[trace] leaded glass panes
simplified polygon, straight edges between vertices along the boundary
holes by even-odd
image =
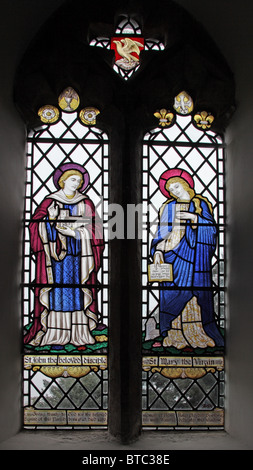
[[[225,316],[225,265],[224,160],[224,146],[222,137],[209,130],[197,129],[191,116],[177,114],[175,124],[166,123],[169,127],[156,128],[145,135],[143,143],[143,190],[144,220],[142,251],[143,310],[142,315],[143,337],[143,429],[219,429],[224,427],[224,338]]]
[[[23,320],[24,324],[24,428],[103,428],[107,427],[108,383],[107,356],[108,352],[108,239],[105,227],[108,210],[108,137],[100,129],[83,125],[76,112],[62,112],[61,119],[56,123],[30,131],[28,136],[26,170],[26,190],[24,220]]]

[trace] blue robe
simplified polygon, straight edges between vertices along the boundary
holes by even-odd
[[[190,220],[186,222],[185,234],[177,246],[173,249],[164,253],[164,262],[173,264],[173,282],[165,282],[161,283],[162,288],[160,291],[160,333],[166,337],[167,331],[171,329],[172,321],[181,314],[184,308],[194,295],[197,297],[198,303],[201,309],[202,321],[203,327],[207,335],[215,341],[216,346],[224,346],[224,340],[216,324],[214,314],[213,291],[207,289],[212,287],[212,275],[211,260],[215,251],[217,231],[213,217],[206,202],[200,198],[200,203],[202,210],[202,214],[198,216],[198,226],[194,229]],[[151,246],[151,254],[153,258],[158,243],[167,238],[168,233],[172,230],[172,224],[176,201],[173,200],[166,203],[161,214],[156,236],[153,240]],[[195,205],[191,200],[188,212],[195,213]],[[180,286],[180,290],[174,289]]]
[[[66,255],[63,260],[59,261],[52,259],[52,267],[55,284],[66,284],[66,287],[56,287],[51,290],[49,294],[49,309],[55,311],[63,312],[74,311],[78,311],[84,309],[82,291],[80,287],[81,280],[81,266],[80,262],[81,250],[81,240],[70,236],[66,237],[67,245]],[[48,240],[51,242],[56,242],[58,233],[54,225],[47,221],[46,225],[48,236]],[[77,215],[77,205],[73,204],[72,205],[64,204],[63,208],[69,210],[69,215],[72,216]],[[75,283],[79,287],[74,287]]]

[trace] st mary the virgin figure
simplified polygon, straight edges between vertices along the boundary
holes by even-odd
[[[224,341],[215,321],[213,294],[212,289],[212,266],[211,261],[216,248],[217,227],[214,220],[212,207],[209,201],[204,197],[195,193],[193,179],[189,173],[180,169],[171,169],[163,173],[160,178],[160,189],[167,199],[160,209],[159,216],[159,221],[157,233],[151,244],[151,253],[154,263],[167,263],[172,265],[173,273],[173,282],[162,282],[160,286],[159,314],[160,318],[160,332],[163,337],[163,347],[173,346],[178,349],[182,349],[186,347],[201,348],[223,346]]]

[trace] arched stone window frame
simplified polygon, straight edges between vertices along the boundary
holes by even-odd
[[[187,88],[199,109],[209,109],[215,116],[214,130],[223,133],[234,110],[234,83],[233,76],[224,59],[206,33],[184,10],[172,2],[159,6],[153,5],[143,14],[142,2],[135,2],[135,10],[130,12],[141,25],[144,36],[149,37],[150,33],[164,40],[165,50],[158,54],[148,51],[143,53],[141,67],[127,84],[112,71],[113,53],[103,50],[90,49],[89,40],[96,35],[113,34],[120,8],[112,5],[100,8],[78,2],[68,2],[45,24],[23,58],[16,75],[15,102],[28,128],[39,124],[37,109],[46,103],[56,104],[59,93],[67,86],[73,86],[79,93],[82,101],[100,108],[99,126],[108,133],[110,142],[110,202],[120,204],[125,208],[129,204],[139,204],[141,200],[141,176],[142,140],[144,133],[156,125],[153,114],[154,110],[161,109],[166,101],[169,105],[179,90]],[[109,429],[113,435],[120,435],[123,442],[128,442],[140,434],[141,424],[141,327],[140,323],[141,301],[140,277],[141,269],[140,240],[111,240],[110,247],[110,292],[110,382]],[[184,31],[190,31],[186,39]],[[121,9],[125,8],[122,1]]]

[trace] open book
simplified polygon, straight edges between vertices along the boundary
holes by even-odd
[[[148,265],[148,274],[149,282],[172,282],[173,280],[173,275],[172,264],[167,263],[155,264],[154,263]]]

